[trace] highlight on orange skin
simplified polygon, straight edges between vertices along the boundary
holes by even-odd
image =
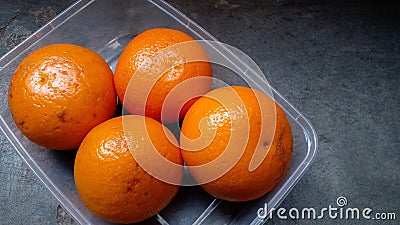
[[[172,123],[182,119],[188,107],[180,108],[183,102],[187,102],[187,96],[192,94],[199,95],[205,94],[211,88],[211,79],[205,79],[196,85],[189,88],[179,88],[179,94],[171,97],[169,101],[165,102],[166,96],[183,81],[198,77],[202,77],[211,78],[212,74],[211,64],[208,61],[207,55],[203,48],[190,36],[180,31],[171,29],[161,28],[155,28],[146,31],[138,35],[126,46],[118,60],[115,71],[114,80],[117,93],[127,111],[133,114],[145,115],[165,123]],[[195,57],[202,60],[191,62],[190,57]],[[187,47],[183,43],[188,43]]]
[[[16,124],[23,134],[37,144],[52,149],[64,150],[77,148],[90,129],[113,116],[116,109],[116,95],[111,71],[107,63],[96,53],[86,48],[70,44],[53,44],[37,50],[30,54],[20,63],[10,81],[8,93],[8,101],[11,113]]]
[[[110,222],[127,224],[142,221],[156,214],[170,203],[178,191],[180,185],[172,185],[159,180],[151,175],[141,167],[131,151],[145,152],[150,151],[149,146],[153,146],[157,152],[171,162],[182,166],[183,162],[179,148],[175,146],[178,141],[174,138],[173,143],[167,138],[162,124],[150,118],[137,115],[128,115],[111,119],[97,126],[89,132],[79,148],[76,156],[74,168],[74,178],[78,193],[85,206],[98,216]],[[173,176],[175,180],[182,180],[183,170],[173,172],[169,171],[169,176]],[[138,128],[125,130],[123,126],[131,126]],[[160,170],[167,170],[158,165],[154,165]]]
[[[293,139],[290,126],[284,112],[271,98],[259,91],[244,87],[235,86],[219,88],[208,93],[195,102],[186,115],[182,125],[180,142],[182,154],[185,163],[193,176],[206,192],[218,198],[230,201],[246,201],[256,199],[271,191],[284,176],[289,167],[292,156],[293,146]]]

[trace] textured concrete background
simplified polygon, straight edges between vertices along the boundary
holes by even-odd
[[[400,11],[398,6],[386,1],[351,1],[283,0],[245,1],[206,0],[201,2],[177,0],[169,0],[169,2],[222,41],[239,48],[253,58],[268,76],[268,81],[312,122],[319,136],[319,153],[310,169],[281,205],[287,209],[309,207],[321,208],[336,204],[337,197],[346,196],[350,207],[370,207],[376,212],[396,212],[397,221],[379,221],[379,224],[399,224],[400,210],[400,68]],[[58,206],[56,201],[21,160],[4,136],[0,134],[0,224],[71,224],[71,219]],[[71,4],[72,0],[58,1],[29,1],[25,0],[13,1],[0,0],[0,57]],[[274,219],[272,223],[312,224],[316,223],[333,224],[364,224],[368,221],[322,220],[285,221]]]

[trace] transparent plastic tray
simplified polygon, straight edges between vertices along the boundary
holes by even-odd
[[[87,47],[101,54],[113,69],[118,58],[123,48],[132,37],[145,30],[155,27],[166,27],[180,30],[199,40],[216,40],[214,37],[180,12],[161,0],[147,1],[140,0],[132,1],[96,1],[82,0],[74,4],[43,27],[14,49],[0,59],[0,90],[3,96],[7,96],[8,83],[15,69],[21,60],[34,50],[52,43],[73,43]],[[199,186],[187,187],[181,187],[176,197],[165,209],[155,216],[143,222],[142,224],[261,224],[266,222],[257,217],[257,210],[267,203],[269,208],[276,207],[280,204],[309,167],[317,151],[317,136],[311,124],[288,102],[272,87],[274,98],[284,109],[290,121],[294,138],[294,150],[291,165],[283,180],[270,192],[257,200],[241,203],[228,202],[216,199],[206,193]],[[1,98],[0,103],[0,127],[15,149],[26,163],[74,219],[81,224],[110,224],[91,213],[82,203],[76,191],[73,176],[73,167],[75,151],[50,151],[34,144],[21,134],[14,123],[8,107],[7,98]],[[215,66],[214,75],[231,85],[241,85],[241,81],[228,72]],[[254,82],[263,90],[264,81],[258,77],[253,77]],[[224,57],[235,59],[235,56],[225,51]],[[238,66],[246,67],[246,62],[237,60]]]

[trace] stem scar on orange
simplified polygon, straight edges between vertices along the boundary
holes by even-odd
[[[293,140],[290,125],[283,110],[272,99],[262,92],[245,87],[234,86],[219,88],[209,92],[194,103],[185,116],[182,126],[180,140],[182,156],[192,175],[205,191],[218,198],[230,201],[246,201],[255,199],[262,196],[273,189],[283,177],[288,169],[291,161],[293,148]]]
[[[165,123],[172,123],[182,119],[189,107],[194,102],[193,98],[203,95],[210,89],[211,85],[212,69],[206,53],[199,43],[188,35],[180,31],[166,28],[154,28],[142,32],[130,41],[121,54],[116,66],[114,78],[115,85],[118,96],[129,113],[148,116]],[[194,82],[188,83],[183,82],[200,77],[205,78]],[[170,95],[168,101],[165,101],[168,95]],[[190,57],[197,60],[190,60]],[[170,93],[174,90],[173,94]]]
[[[37,144],[51,149],[64,150],[78,148],[85,135],[95,126],[112,117],[116,109],[116,95],[113,83],[112,71],[102,57],[87,48],[71,44],[54,44],[46,46],[35,51],[22,60],[11,79],[8,92],[8,101],[11,113],[17,126],[26,137]]]

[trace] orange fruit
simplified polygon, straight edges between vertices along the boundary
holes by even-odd
[[[10,81],[8,93],[8,101],[11,113],[17,126],[25,136],[37,144],[48,148],[61,150],[78,148],[85,135],[94,127],[100,123],[112,117],[116,109],[116,96],[113,84],[112,72],[106,62],[96,53],[84,47],[70,44],[54,44],[36,50],[21,61]]]
[[[74,168],[74,177],[77,190],[82,202],[96,215],[111,222],[127,224],[144,220],[154,215],[166,206],[171,201],[178,191],[179,185],[170,184],[157,179],[145,171],[133,156],[133,151],[142,152],[146,155],[154,148],[166,159],[181,166],[181,170],[165,171],[177,181],[181,180],[183,175],[182,160],[177,141],[170,131],[165,128],[161,123],[153,119],[137,115],[127,115],[111,119],[97,126],[88,133],[77,152]],[[162,171],[168,168],[157,168]],[[131,129],[124,126],[131,126]]]
[[[208,93],[195,102],[185,116],[181,131],[181,146],[182,156],[192,175],[205,191],[218,198],[230,201],[248,201],[262,196],[271,190],[281,180],[288,168],[291,160],[293,147],[293,140],[290,125],[283,110],[269,97],[262,92],[245,87],[236,86],[219,88]]]
[[[117,63],[114,75],[114,80],[116,89],[118,96],[126,109],[133,114],[145,115],[166,123],[170,123],[175,122],[182,118],[196,97],[203,95],[211,88],[211,79],[209,79],[212,75],[211,65],[208,60],[206,53],[199,43],[187,34],[177,30],[162,28],[155,28],[146,31],[134,37],[124,49]]]

